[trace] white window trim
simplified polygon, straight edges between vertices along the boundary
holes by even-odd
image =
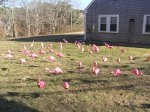
[[[99,15],[98,18],[98,32],[107,33],[119,33],[119,15]],[[116,32],[112,31],[110,31],[110,18],[113,17],[117,17],[117,31]],[[106,17],[106,31],[100,31],[100,30],[101,16],[102,17]]]
[[[143,24],[143,34],[150,34],[150,32],[145,32],[146,30],[146,26],[147,16],[150,16],[150,15],[144,15]]]

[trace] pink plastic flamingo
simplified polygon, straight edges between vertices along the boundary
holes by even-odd
[[[94,52],[99,52],[99,50],[98,45],[97,47],[94,43],[91,47],[91,50]]]
[[[10,54],[7,54],[5,57],[5,59],[12,59],[14,57]]]
[[[28,50],[23,50],[22,53],[26,54],[24,55],[29,55],[30,53],[30,51]]]
[[[108,44],[104,42],[105,47],[110,49],[114,48]]]
[[[95,54],[90,50],[88,48],[88,52],[92,55]]]
[[[61,53],[58,53],[57,56],[60,58],[65,56]]]
[[[27,48],[25,44],[24,45],[24,50],[27,50]]]
[[[44,81],[42,81],[38,79],[37,82],[38,87],[41,89],[43,89],[45,85]]]
[[[49,47],[52,48],[54,46],[50,43],[49,42]]]
[[[150,63],[150,54],[147,58],[147,62],[148,60]]]
[[[95,68],[94,72],[97,77],[100,71],[100,69],[99,68]]]
[[[116,60],[119,64],[121,61],[121,59],[119,58]]]
[[[23,59],[20,59],[20,63],[22,64],[26,62],[25,58],[21,58]]]
[[[83,63],[82,62],[78,62],[78,69],[84,68],[83,67]]]
[[[31,44],[31,49],[34,45],[34,40]]]
[[[46,52],[42,50],[41,49],[38,53],[41,55],[46,54]]]
[[[129,56],[129,60],[133,60],[133,56]]]
[[[120,69],[117,69],[111,72],[114,76],[120,76],[122,73]]]
[[[41,42],[41,47],[44,48],[44,44],[45,43]]]
[[[84,47],[82,47],[81,50],[81,52],[84,52]]]
[[[107,57],[102,57],[102,61],[105,62],[107,62],[108,58],[107,60]]]
[[[94,74],[97,68],[97,61],[94,61],[92,67],[92,71]]]
[[[64,89],[68,89],[69,87],[69,83],[68,82],[64,82],[63,85]]]
[[[64,43],[68,43],[69,42],[65,39],[63,39]]]
[[[55,53],[55,50],[51,49],[49,49],[49,52],[54,53]]]
[[[81,49],[80,48],[81,46],[79,45],[81,44],[77,44],[77,48]]]
[[[139,72],[139,70],[135,68],[134,67],[131,71],[131,73],[135,74],[133,75],[139,76],[143,74],[142,72]]]
[[[30,55],[30,52],[27,48],[25,44],[24,43],[24,48],[22,52],[23,53],[26,55]]]
[[[75,41],[75,46],[80,49],[82,47],[80,45],[82,44],[79,42]]]
[[[10,50],[6,51],[9,53],[7,54],[11,54],[11,51]]]
[[[51,56],[47,59],[50,61],[52,61],[56,60],[55,57]]]
[[[37,58],[40,57],[36,54],[31,54],[30,56],[33,58]]]
[[[58,67],[57,67],[52,70],[48,69],[50,68],[45,68],[45,70],[53,74],[58,75],[63,73],[63,71]]]
[[[63,47],[61,42],[58,42],[59,47],[62,51]]]
[[[119,50],[123,53],[125,53],[127,51],[124,49]]]

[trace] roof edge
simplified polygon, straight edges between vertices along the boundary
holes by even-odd
[[[84,9],[84,13],[86,13],[88,9],[96,0],[92,0],[88,6]]]

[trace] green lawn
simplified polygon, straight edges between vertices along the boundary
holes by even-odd
[[[32,59],[31,57],[27,56],[22,53],[24,43],[30,49],[30,42],[19,42],[1,41],[0,44],[0,83],[0,112],[69,112],[134,112],[141,112],[150,111],[150,62],[144,61],[150,53],[150,49],[143,48],[117,47],[113,47],[113,50],[108,49],[104,46],[99,46],[101,52],[92,55],[87,51],[91,47],[88,45],[81,45],[85,48],[85,52],[82,53],[73,43],[63,44],[63,50],[58,49],[58,43],[51,42],[53,45],[53,49],[57,52],[62,52],[66,57],[58,59],[54,54],[48,52],[47,47],[49,43],[44,41],[44,50],[48,53],[44,55],[39,55],[39,58]],[[58,66],[65,72],[61,75],[53,75],[48,73],[43,69],[48,68],[52,69]],[[91,68],[93,61],[97,61],[100,72],[99,76],[94,76],[91,71]],[[134,75],[130,72],[132,68],[137,68],[144,74],[138,77]],[[4,58],[4,54],[6,54],[8,49],[13,52],[13,59],[9,60]],[[119,68],[122,72],[121,76],[116,77],[111,74],[111,71],[116,70],[114,69]],[[44,89],[39,89],[37,85],[37,79],[42,79],[45,83]],[[35,44],[31,51],[35,53],[40,49],[40,42],[35,42]],[[49,56],[54,56],[57,60],[53,62],[44,61]],[[63,88],[63,84],[64,80],[68,82],[71,87],[67,90]],[[83,62],[84,68],[79,71],[77,68],[77,62]],[[26,58],[26,63],[20,65],[19,60],[22,58]],[[102,56],[108,57],[108,62],[102,62]],[[131,61],[128,60],[128,56],[133,55],[135,59]],[[127,50],[124,54],[120,52],[120,48],[123,48]],[[119,64],[115,61],[119,56],[122,62]]]

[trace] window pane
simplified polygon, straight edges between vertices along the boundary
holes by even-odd
[[[117,30],[117,25],[115,24],[110,24],[110,31],[112,31],[116,32]]]
[[[111,17],[111,22],[109,23],[113,24],[117,24],[117,17]]]
[[[146,24],[150,24],[150,16],[147,16],[147,19]]]
[[[150,32],[150,24],[147,24],[146,27],[146,32]]]
[[[100,29],[100,31],[106,31],[106,24],[101,24]]]
[[[106,24],[106,17],[101,17],[101,24]]]

